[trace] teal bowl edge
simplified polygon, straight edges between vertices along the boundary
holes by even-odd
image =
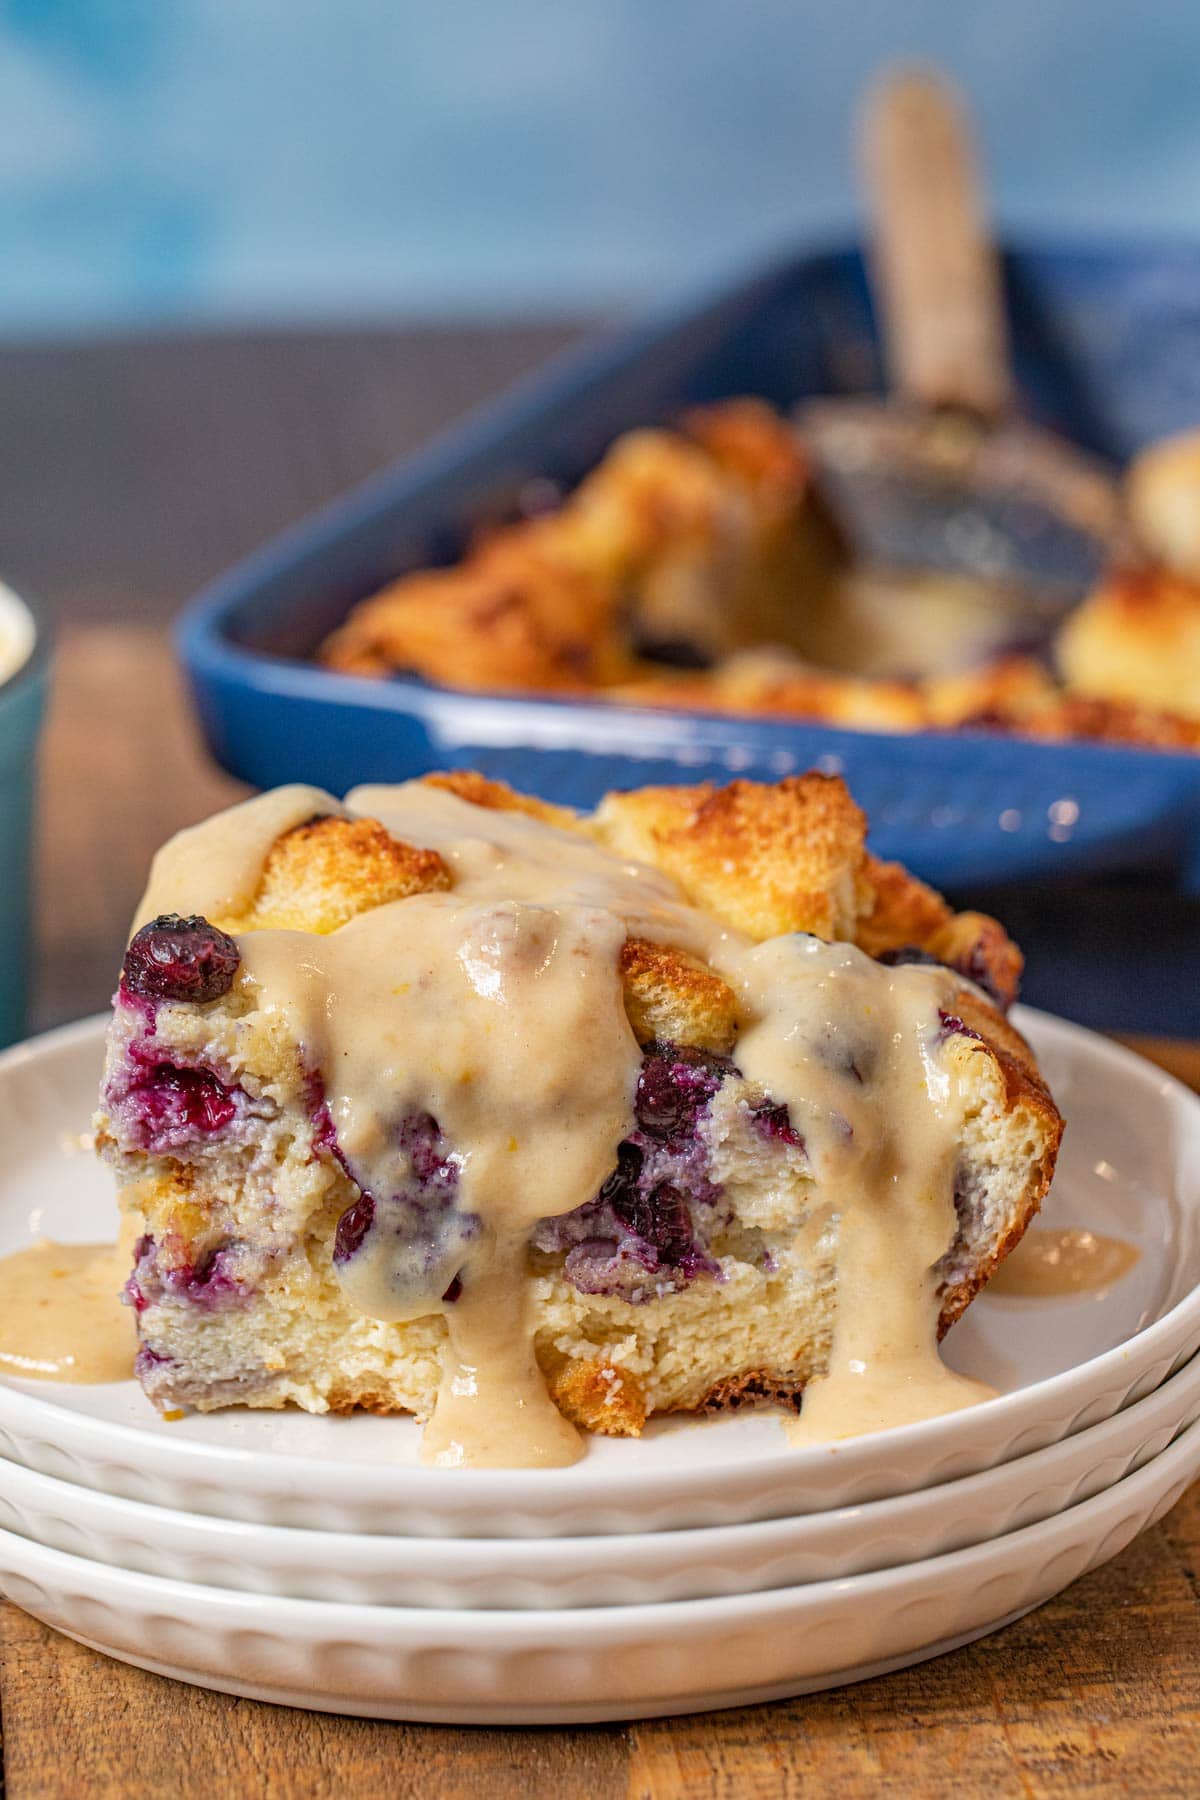
[[[33,923],[33,870],[38,752],[51,674],[49,631],[44,611],[22,595],[21,600],[33,614],[37,637],[29,660],[0,690],[0,1046],[19,1040],[26,1033],[36,951]]]

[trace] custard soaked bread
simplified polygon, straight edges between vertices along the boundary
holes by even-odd
[[[178,836],[158,854],[115,1000],[97,1132],[140,1229],[127,1295],[138,1317],[140,1381],[162,1408],[247,1406],[413,1413],[427,1422],[425,1456],[441,1463],[561,1463],[580,1453],[578,1430],[636,1435],[652,1414],[731,1406],[759,1396],[798,1403],[824,1436],[967,1405],[979,1392],[941,1367],[935,1344],[1029,1224],[1051,1179],[1062,1123],[1027,1046],[1005,1018],[1021,958],[995,920],[951,911],[932,890],[866,851],[864,819],[840,781],[813,774],[775,784],[653,788],[609,796],[591,817],[541,803],[474,774],[355,790],[343,805],[311,788],[278,789]]]

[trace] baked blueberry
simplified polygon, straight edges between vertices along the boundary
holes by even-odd
[[[240,965],[240,952],[235,940],[200,915],[185,917],[169,913],[155,918],[136,933],[125,955],[122,980],[129,991],[144,998],[194,1003],[213,1001],[229,992]]]

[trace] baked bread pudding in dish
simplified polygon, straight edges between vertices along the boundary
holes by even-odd
[[[816,547],[800,528],[808,484],[808,462],[788,424],[763,403],[747,399],[687,413],[678,430],[639,430],[623,435],[591,474],[556,509],[482,533],[460,564],[408,574],[357,607],[321,649],[322,661],[340,671],[376,677],[407,670],[448,686],[516,692],[573,692],[610,686],[635,675],[647,655],[693,663],[720,658],[750,634],[786,637],[794,593],[814,578]]]
[[[984,605],[969,584],[932,572],[914,571],[901,589],[892,575],[877,594],[869,570],[849,568],[814,487],[801,431],[763,401],[738,398],[690,410],[673,429],[643,429],[622,435],[592,472],[553,509],[480,533],[457,565],[408,573],[356,606],[317,654],[333,670],[376,678],[410,674],[444,687],[515,694],[580,695],[624,704],[797,718],[877,732],[985,730],[1055,740],[1099,740],[1165,750],[1200,749],[1200,539],[1200,441],[1194,435],[1152,448],[1134,463],[1127,485],[1128,507],[1147,566],[1114,571],[1059,630],[1050,665],[1015,650],[1028,640],[1028,624],[1005,626],[1003,604]]]
[[[1019,980],[1021,956],[994,919],[952,912],[934,891],[866,850],[866,822],[840,780],[823,776],[612,793],[587,817],[459,772],[353,791],[343,803],[306,786],[267,793],[178,835],[157,854],[114,1003],[96,1134],[139,1233],[126,1295],[138,1321],[137,1377],[159,1408],[284,1407],[416,1414],[429,1462],[514,1466],[573,1461],[584,1431],[629,1436],[658,1414],[803,1400],[802,1431],[823,1440],[969,1405],[985,1391],[944,1368],[936,1344],[1025,1231],[1051,1180],[1062,1122],[1026,1044],[1004,1017]]]
[[[1114,569],[1066,622],[1058,637],[1059,666],[1072,691],[1096,704],[1115,703],[1148,716],[1175,716],[1187,722],[1193,747],[1200,743],[1200,432],[1188,432],[1153,444],[1133,461],[1125,483],[1130,523],[1143,555],[1139,566]]]
[[[1015,655],[982,666],[913,683],[849,677],[815,670],[780,652],[742,652],[713,670],[688,675],[663,671],[614,691],[608,697],[642,705],[741,713],[750,716],[817,720],[858,730],[884,732],[973,730],[1053,741],[1097,741],[1162,750],[1200,751],[1200,700],[1193,701],[1193,717],[1181,703],[1169,712],[1145,696],[1150,687],[1166,688],[1168,676],[1151,677],[1156,655],[1148,644],[1140,660],[1131,641],[1132,630],[1149,639],[1174,628],[1164,624],[1169,576],[1118,576],[1087,600],[1060,635],[1080,667],[1086,653],[1106,659],[1098,684],[1109,693],[1089,692],[1086,679],[1067,692],[1035,657]],[[1191,618],[1175,616],[1177,630],[1200,632],[1200,590],[1189,594]],[[1131,591],[1140,617],[1111,623],[1111,610],[1124,609]],[[1127,697],[1113,698],[1111,690],[1122,685],[1121,669]],[[1164,665],[1176,646],[1160,645]],[[1083,650],[1085,633],[1095,652]]]

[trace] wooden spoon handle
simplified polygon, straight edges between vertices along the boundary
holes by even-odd
[[[888,76],[869,98],[862,133],[863,161],[873,220],[873,278],[885,338],[889,377],[900,394],[925,405],[962,407],[991,421],[1010,407],[1013,397],[998,260],[989,234],[969,130],[957,95],[947,82],[932,73],[905,71]]]

